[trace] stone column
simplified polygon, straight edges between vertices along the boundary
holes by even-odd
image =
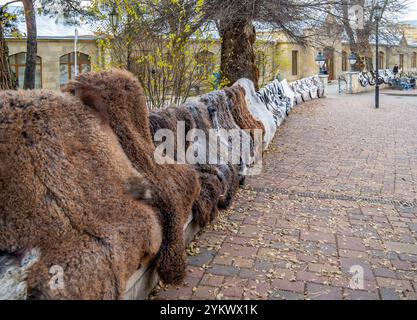
[[[329,77],[328,75],[324,75],[320,74],[319,76],[320,80],[322,83],[324,87],[324,93],[323,97],[326,97],[327,93],[328,83],[328,77]]]
[[[360,91],[359,76],[359,72],[346,72],[347,88],[347,93],[350,94],[355,94],[359,92]]]

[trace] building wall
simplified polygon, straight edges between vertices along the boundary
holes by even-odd
[[[265,71],[260,74],[260,84],[261,86],[269,82],[278,75],[291,81],[317,74],[319,70],[315,60],[318,51],[324,50],[310,47],[304,47],[292,42],[257,41],[256,46],[256,52],[264,54],[264,67]],[[38,42],[38,55],[42,60],[42,87],[45,89],[58,89],[60,85],[59,80],[59,60],[61,56],[69,53],[74,52],[74,45],[72,40],[46,40],[40,39]],[[380,46],[380,51],[384,52],[384,67],[392,69],[394,65],[399,63],[399,54],[404,53],[404,71],[417,71],[417,69],[412,67],[413,52],[417,52],[417,47],[410,47],[406,43],[402,42],[399,46],[391,47]],[[84,40],[80,39],[78,43],[78,51],[90,56],[91,60],[92,69],[99,69],[103,67],[103,55],[94,40]],[[336,81],[338,77],[342,72],[342,51],[350,53],[349,45],[333,42],[326,45],[334,49],[334,78]],[[26,51],[26,44],[25,40],[11,39],[7,40],[9,48],[10,55]],[[215,65],[220,66],[220,55],[221,45],[219,41],[215,41],[207,49],[215,55]],[[292,75],[292,50],[298,51],[298,71],[296,75]]]
[[[42,60],[42,89],[59,89],[60,85],[59,81],[60,75],[60,57],[69,53],[74,52],[74,42],[71,40],[38,40],[38,55]],[[78,51],[88,55],[91,57],[91,64],[93,68],[99,61],[99,51],[96,44],[96,41],[92,40],[78,40]],[[22,52],[26,52],[26,40],[11,39],[13,40],[7,40],[10,55]]]

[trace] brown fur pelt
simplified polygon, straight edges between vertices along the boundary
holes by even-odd
[[[236,123],[228,107],[228,100],[224,90],[217,90],[201,96],[200,101],[206,106],[209,113],[212,125],[214,129],[219,130],[223,129],[232,132],[229,130],[235,130],[239,133],[240,139],[244,139],[251,140],[247,132],[243,131]],[[232,172],[237,172],[240,184],[243,186],[249,164],[245,163],[242,156],[242,151],[239,147],[240,154],[233,155],[233,152],[236,152],[235,148],[232,148],[231,140],[228,135],[223,135],[224,131],[219,131],[224,143],[228,145],[228,163],[234,167]],[[235,163],[232,164],[232,156],[237,160],[241,159],[239,164]]]
[[[265,129],[262,123],[254,118],[250,112],[247,106],[245,96],[245,91],[242,87],[238,85],[234,85],[234,86],[226,88],[224,90],[229,100],[228,107],[237,125],[241,128],[247,130],[249,130],[253,140],[254,135],[253,130],[257,129],[262,130],[263,134],[265,133]]]
[[[108,117],[110,125],[116,134],[123,149],[136,170],[142,174],[149,182],[152,190],[152,197],[148,202],[160,212],[160,217],[163,230],[163,239],[161,248],[157,256],[156,262],[159,274],[165,283],[180,283],[185,275],[186,262],[185,247],[183,236],[183,228],[192,210],[192,206],[200,193],[200,186],[197,173],[188,166],[184,165],[173,165],[158,164],[155,160],[154,155],[155,147],[152,139],[149,122],[149,114],[142,87],[134,76],[128,72],[114,69],[98,73],[85,73],[79,76],[76,81],[70,82],[64,90],[77,96],[87,105],[99,110],[104,110]]]
[[[216,171],[221,180],[223,187],[223,191],[218,203],[220,208],[226,208],[230,207],[233,198],[239,186],[239,178],[237,166],[230,164],[209,164],[209,159],[208,157],[211,150],[210,144],[214,142],[207,138],[207,151],[206,168],[211,167],[212,172]],[[209,130],[213,129],[212,120],[208,108],[201,102],[186,102],[184,105],[189,111],[193,117],[196,125],[196,128],[202,130],[209,138]]]
[[[218,203],[221,198],[224,191],[221,179],[222,175],[215,166],[210,166],[197,164],[192,166],[195,169],[199,176],[201,187],[200,195],[193,204],[193,215],[196,222],[202,227],[213,220],[217,216],[218,208]],[[151,111],[149,115],[151,132],[153,136],[159,129],[168,129],[172,131],[175,137],[177,136],[177,121],[183,121],[185,126],[185,135],[191,130],[196,128],[195,120],[189,110],[182,106]],[[185,150],[189,147],[191,143],[186,141],[175,141],[175,159],[176,159],[178,144],[185,146]],[[158,146],[159,145],[156,141],[154,145]]]
[[[177,152],[178,148],[185,150],[187,150],[191,143],[185,140],[177,141],[177,136],[178,122],[183,122],[185,134],[184,139],[188,132],[196,127],[194,119],[188,110],[182,107],[168,107],[170,108],[153,110],[149,112],[150,127],[151,131],[152,137],[154,137],[157,131],[161,129],[168,129],[172,131],[174,135],[174,153],[175,151],[174,159],[177,160]],[[178,142],[181,145],[177,145]]]
[[[20,263],[7,267],[16,270],[15,276],[8,285],[18,285],[27,280],[29,298],[78,299],[122,299],[129,278],[137,269],[145,255],[156,256],[162,240],[161,227],[158,220],[158,214],[145,202],[135,200],[129,190],[134,188],[149,196],[146,178],[135,170],[118,142],[117,137],[105,121],[106,115],[98,109],[86,108],[78,99],[66,94],[43,91],[18,91],[14,92],[0,92],[0,248],[1,254],[11,257],[15,251],[30,252],[36,249],[36,262],[26,271]],[[52,289],[49,283],[53,276],[50,272],[52,265],[63,269],[64,288]],[[11,260],[4,256],[6,262]]]

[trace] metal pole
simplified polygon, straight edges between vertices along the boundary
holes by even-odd
[[[376,75],[375,94],[375,108],[379,109],[379,33],[378,35],[379,29],[379,18],[377,18],[376,21]]]
[[[78,57],[77,51],[78,51],[77,47],[78,35],[78,30],[79,29],[75,28],[74,45],[74,77],[77,77],[78,75]]]

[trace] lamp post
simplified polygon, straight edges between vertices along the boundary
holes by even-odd
[[[74,77],[75,79],[78,75],[78,40],[78,30],[79,29],[75,28],[74,39]]]
[[[112,10],[109,16],[110,22],[111,27],[113,31],[116,31],[119,25],[119,15],[117,11],[116,6],[113,6]]]
[[[379,109],[379,23],[381,19],[382,15],[382,7],[377,3],[375,7],[374,6],[374,11],[376,26],[376,38],[375,36],[376,44],[376,70],[375,77],[376,75],[375,90],[375,108]]]
[[[323,74],[323,67],[325,63],[326,60],[324,56],[321,51],[317,54],[317,55],[315,59],[316,64],[319,66],[319,74]]]

